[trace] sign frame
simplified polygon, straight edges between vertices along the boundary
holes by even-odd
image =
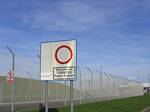
[[[78,52],[77,47],[77,39],[67,39],[69,40],[64,40],[50,41],[46,41],[40,42],[40,79],[41,81],[72,81],[70,80],[76,81],[77,79],[77,64],[78,66],[77,61],[77,52],[78,54],[77,50]],[[42,44],[47,43],[52,43],[57,42],[55,43],[60,42],[67,42],[68,41],[76,41],[76,56],[75,54],[76,58],[76,66],[73,67],[75,67],[75,71],[74,78],[64,78],[58,79],[54,79],[54,73],[52,73],[53,77],[53,80],[45,80],[41,80],[41,72],[42,74],[41,70],[41,66],[43,66],[41,64],[42,60],[41,55],[42,51],[41,53],[42,49],[41,48],[42,48]],[[52,71],[54,71],[53,69]],[[57,47],[57,49],[58,49],[58,48]],[[71,65],[71,67],[72,67],[72,66]],[[55,68],[55,67],[54,66],[54,68]]]

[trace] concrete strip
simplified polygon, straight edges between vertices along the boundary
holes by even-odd
[[[146,108],[141,112],[150,112],[150,107],[146,107],[148,108]]]
[[[27,102],[17,102],[19,103],[15,103],[15,112],[21,112],[25,110],[35,109],[42,110],[44,109],[44,102],[29,102],[31,103]],[[54,102],[49,102],[48,107],[54,109],[58,107],[64,107],[64,101],[52,101]],[[0,107],[0,112],[10,112],[11,108],[11,104],[9,103],[4,103],[6,104],[1,104]],[[74,104],[76,105],[79,104],[79,100],[74,100]],[[68,100],[66,103],[66,106],[69,106],[70,102]]]

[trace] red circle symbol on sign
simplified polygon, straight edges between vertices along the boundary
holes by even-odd
[[[73,56],[73,54],[72,50],[69,46],[65,45],[61,45],[63,46],[58,47],[55,53],[55,57],[57,62],[61,64],[66,64],[70,62]],[[58,56],[58,52],[62,50],[63,49],[67,49],[68,50],[70,55],[69,54],[69,58],[65,60],[61,60]]]

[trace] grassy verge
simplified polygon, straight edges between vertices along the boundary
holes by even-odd
[[[84,104],[77,106],[76,105],[74,109],[75,111],[76,112],[140,112],[146,107],[150,106],[150,95],[145,95],[143,96],[133,97],[129,98],[114,100],[110,101],[98,102],[94,103]],[[61,108],[59,108],[53,112],[68,112],[69,112],[69,108],[65,107]],[[41,111],[33,110],[31,111],[27,111],[30,112],[39,112]],[[54,111],[50,111],[52,112]]]

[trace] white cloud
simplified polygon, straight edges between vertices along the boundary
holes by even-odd
[[[102,27],[105,25],[114,25],[122,23],[121,21],[123,17],[124,15],[125,17],[127,10],[128,12],[128,8],[112,7],[113,8],[101,7],[95,4],[86,3],[80,2],[82,3],[76,3],[56,4],[50,4],[49,8],[50,7],[52,6],[56,8],[42,9],[38,9],[36,8],[31,11],[31,13],[25,13],[21,15],[21,19],[23,19],[23,23],[31,28],[35,28],[50,31],[82,31],[92,29],[95,27]]]

